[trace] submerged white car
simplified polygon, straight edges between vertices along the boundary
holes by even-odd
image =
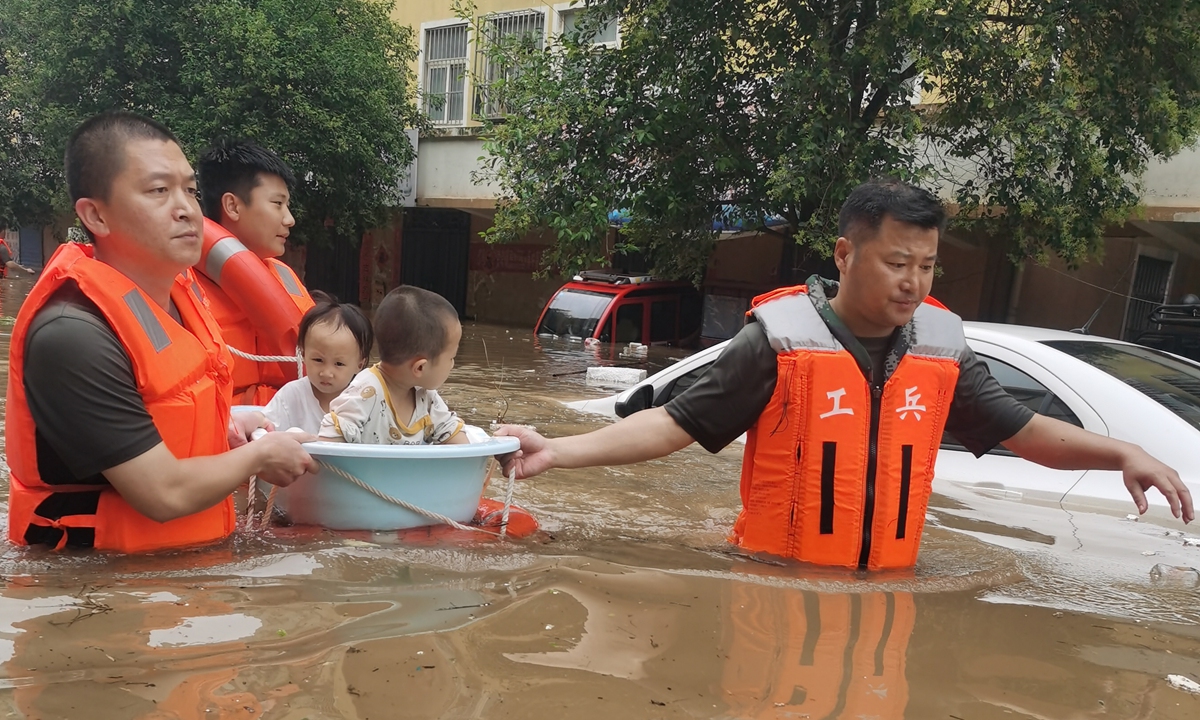
[[[1168,353],[1111,339],[1025,326],[964,322],[967,342],[1008,392],[1035,411],[1080,426],[1090,431],[1140,445],[1152,455],[1177,470],[1196,498],[1200,501],[1200,364]],[[1118,513],[1135,512],[1119,471],[1063,471],[1046,468],[1024,460],[1000,446],[978,459],[946,434],[937,460],[935,484],[950,483],[1003,497],[1037,500]],[[584,412],[623,417],[649,407],[661,406],[691,386],[719,356],[726,342],[684,359],[618,395],[567,404]],[[1153,516],[1164,519],[1171,517],[1168,505],[1160,493],[1147,493]]]

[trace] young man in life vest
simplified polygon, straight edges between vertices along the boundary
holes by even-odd
[[[258,412],[231,418],[230,356],[189,269],[200,257],[202,224],[194,174],[175,137],[161,124],[128,112],[101,114],[83,122],[70,137],[65,156],[66,183],[77,215],[94,244],[69,243],[59,246],[18,313],[11,340],[6,425],[10,482],[8,534],[14,544],[80,547],[136,552],[209,543],[229,535],[236,525],[231,493],[252,475],[284,487],[309,470],[313,461],[299,444],[313,437],[276,432],[249,444],[245,437],[264,422]]]
[[[928,192],[897,181],[875,181],[857,187],[843,205],[834,255],[841,283],[812,276],[805,287],[783,289],[755,299],[748,323],[695,385],[663,407],[645,410],[590,434],[548,440],[528,428],[505,427],[498,433],[520,437],[522,448],[504,461],[523,478],[551,469],[632,463],[664,456],[697,441],[714,453],[747,431],[741,486],[743,508],[731,536],[744,549],[825,565],[875,569],[912,566],[916,559],[942,428],[979,456],[1000,443],[1025,459],[1053,468],[1120,470],[1140,513],[1147,510],[1145,491],[1153,486],[1167,498],[1174,515],[1189,523],[1194,517],[1191,495],[1176,473],[1136,446],[1092,433],[1031,411],[1006,393],[966,344],[960,319],[928,298],[945,217],[941,203]]]
[[[274,153],[251,141],[220,141],[197,161],[201,204],[205,215],[229,231],[264,264],[263,279],[295,305],[294,317],[287,328],[271,328],[273,335],[290,337],[292,348],[278,348],[257,329],[253,319],[212,279],[202,272],[196,276],[210,300],[212,311],[229,346],[244,353],[259,355],[290,354],[294,349],[300,319],[315,305],[307,290],[292,270],[277,258],[284,255],[286,240],[295,221],[289,209],[290,193],[295,184],[295,177],[290,167]],[[234,403],[265,406],[283,384],[296,379],[295,364],[260,363],[234,355]]]

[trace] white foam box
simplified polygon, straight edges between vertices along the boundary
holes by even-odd
[[[614,367],[589,367],[586,376],[586,384],[591,385],[597,385],[622,388],[631,387],[646,379],[647,373],[645,369]]]

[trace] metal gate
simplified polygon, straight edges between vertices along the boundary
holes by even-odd
[[[447,299],[461,315],[465,315],[469,249],[470,214],[456,210],[415,208],[406,210],[401,245],[401,282],[433,291]]]
[[[1140,335],[1153,327],[1149,315],[1154,309],[1165,302],[1170,281],[1173,262],[1139,254],[1134,279],[1126,311],[1125,327],[1122,339],[1129,341],[1136,341]]]
[[[360,261],[360,244],[346,237],[338,237],[331,230],[326,243],[310,242],[306,248],[304,285],[310,290],[318,289],[334,294],[339,301],[359,305]]]

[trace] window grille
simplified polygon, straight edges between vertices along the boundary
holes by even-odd
[[[487,18],[484,23],[485,42],[491,46],[513,39],[529,39],[538,50],[543,49],[545,37],[545,13],[539,10],[533,11],[528,10],[493,15]],[[477,63],[482,66],[482,72],[477,73],[484,83],[477,98],[477,111],[488,118],[502,117],[505,113],[502,103],[489,90],[499,79],[510,80],[515,77],[516,70],[490,57],[485,48],[479,48],[476,53]]]
[[[467,24],[426,29],[425,34],[424,60],[425,64],[425,103],[427,115],[434,124],[462,124],[464,119],[467,52]]]

